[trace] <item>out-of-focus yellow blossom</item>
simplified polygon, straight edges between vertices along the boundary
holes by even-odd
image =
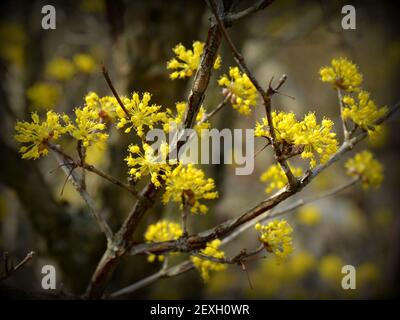
[[[374,127],[374,130],[371,130],[367,133],[369,133],[369,137],[368,142],[371,147],[376,148],[380,148],[384,146],[387,142],[389,134],[389,129],[388,125],[384,123],[384,124],[379,125]]]
[[[332,132],[334,124],[330,119],[324,118],[320,124],[317,124],[315,113],[309,113],[304,118],[297,126],[294,142],[295,145],[304,145],[304,150],[301,154],[302,159],[310,159],[310,166],[312,167],[316,166],[316,154],[318,157],[321,164],[326,163],[329,159],[338,149],[338,142],[336,138],[336,133]]]
[[[104,142],[108,137],[108,133],[102,132],[106,129],[106,125],[102,121],[97,110],[90,105],[85,106],[74,110],[75,116],[75,125],[67,115],[64,115],[63,118],[67,125],[66,127],[71,136],[78,140],[82,142],[83,146],[87,148],[91,145],[98,143]]]
[[[304,159],[310,159],[310,166],[313,167],[317,164],[316,156],[318,156],[320,163],[324,163],[338,150],[338,142],[336,138],[336,134],[332,131],[334,123],[325,117],[320,124],[317,123],[315,113],[310,113],[305,115],[303,120],[299,122],[296,119],[295,115],[292,113],[278,112],[272,112],[272,116],[277,142],[286,145],[294,145],[303,148],[300,156]],[[255,129],[255,136],[271,138],[269,131],[267,118],[263,118],[261,123],[257,123]]]
[[[21,67],[24,62],[24,47],[26,39],[26,35],[21,25],[16,23],[8,22],[4,22],[0,24],[0,57],[9,62]]]
[[[359,126],[362,130],[367,130],[369,134],[373,134],[374,131],[381,130],[379,125],[375,125],[375,121],[384,115],[388,111],[387,107],[377,107],[374,101],[370,99],[370,94],[366,91],[360,91],[357,96],[357,99],[355,99],[350,96],[343,96],[343,102],[345,106],[342,114],[344,119],[350,119]]]
[[[183,123],[184,118],[187,106],[187,102],[176,102],[176,115],[169,109],[167,110],[168,118],[167,122],[165,123],[163,127],[166,132],[171,132],[169,131],[178,129]],[[202,122],[204,123],[199,124],[195,124],[193,128],[200,134],[201,130],[210,128],[211,124],[207,121]],[[198,113],[196,117],[196,122],[200,122],[205,114],[205,110],[203,106],[201,106]]]
[[[321,213],[317,207],[313,205],[307,205],[302,207],[301,207],[297,215],[298,221],[302,224],[311,226],[319,223],[321,219]]]
[[[335,88],[343,90],[350,92],[354,91],[358,91],[362,83],[363,77],[359,71],[357,65],[353,64],[351,61],[346,58],[341,58],[337,59],[333,59],[331,62],[331,66],[321,68],[320,71],[321,81],[333,84]]]
[[[299,279],[303,277],[311,271],[316,267],[316,261],[314,257],[309,252],[305,251],[300,251],[295,254],[289,259],[285,265],[288,270],[287,273],[288,273],[288,277],[292,279]]]
[[[251,111],[251,107],[256,106],[257,102],[257,91],[256,89],[246,74],[240,72],[238,67],[231,67],[229,71],[229,76],[225,75],[221,76],[218,82],[219,85],[226,88],[225,94],[231,94],[230,100],[234,109],[236,109],[240,113],[244,115],[250,115]]]
[[[157,222],[157,223],[149,225],[145,233],[144,237],[147,242],[160,242],[172,240],[175,240],[182,236],[183,232],[181,226],[177,223],[169,221],[164,219]],[[164,255],[157,255],[151,254],[147,257],[149,262],[154,262],[157,256],[160,262],[164,259]]]
[[[97,167],[106,166],[109,164],[109,157],[107,157],[107,147],[108,147],[105,141],[100,141],[88,147],[85,160],[88,163]]]
[[[52,111],[48,111],[46,115],[46,120],[41,122],[38,114],[34,112],[31,116],[33,122],[21,121],[17,121],[15,127],[16,133],[14,137],[19,142],[27,145],[22,146],[19,151],[22,153],[22,159],[35,159],[48,154],[48,150],[47,143],[53,140],[57,140],[63,133],[64,135],[66,129],[60,124],[60,116],[56,113]]]
[[[227,268],[226,264],[212,261],[198,257],[192,256],[191,259],[194,265],[199,271],[204,281],[207,282],[210,280],[210,272],[217,271],[222,271]],[[216,239],[208,243],[207,243],[206,247],[199,252],[206,256],[213,257],[219,259],[225,259],[225,253],[221,250],[218,249],[222,242],[218,239]]]
[[[31,86],[27,91],[27,96],[30,102],[31,106],[37,109],[47,109],[54,108],[60,99],[61,95],[61,90],[57,85],[49,83],[43,82],[39,82]]]
[[[80,7],[82,11],[87,12],[91,12],[95,13],[100,12],[104,12],[106,8],[106,5],[105,0],[82,0],[80,4]]]
[[[379,161],[375,160],[372,153],[368,150],[364,150],[353,157],[346,161],[345,166],[347,170],[347,174],[354,177],[359,177],[365,190],[371,187],[378,188],[382,182],[383,178],[383,165]]]
[[[69,80],[74,76],[76,71],[75,68],[74,64],[70,61],[66,59],[62,58],[55,58],[47,64],[46,69],[46,75],[55,79],[63,81]]]
[[[91,73],[95,71],[96,69],[96,62],[91,55],[82,53],[74,55],[73,60],[74,63],[77,70],[83,73]]]
[[[374,213],[373,218],[374,222],[378,225],[385,227],[389,226],[393,221],[394,219],[394,215],[393,211],[387,208],[383,208]]]
[[[276,296],[279,291],[283,289],[289,288],[291,293],[295,293],[297,297],[304,285],[305,284],[301,281],[310,274],[316,268],[316,259],[308,251],[297,251],[285,261],[283,261],[275,257],[274,257],[263,260],[259,269],[252,273],[252,278],[253,288],[249,288],[249,296],[255,298]],[[268,278],[268,282],[264,280]]]
[[[380,279],[381,276],[380,271],[377,265],[372,262],[365,262],[358,266],[356,270],[357,274],[357,283],[360,287],[376,282]]]
[[[274,190],[278,190],[282,188],[288,183],[287,178],[284,172],[279,164],[273,164],[275,165],[271,165],[260,177],[261,182],[268,182],[268,184],[265,190],[266,193],[270,193]],[[302,169],[299,167],[292,167],[289,163],[289,166],[294,176],[301,176],[302,174]]]
[[[199,200],[203,199],[207,200],[210,199],[214,199],[218,197],[218,192],[213,191],[215,187],[214,180],[211,178],[206,179],[204,173],[201,169],[197,169],[194,165],[190,164],[186,165],[180,164],[167,176],[165,192],[162,199],[164,204],[172,201],[180,204],[182,210],[184,200],[191,207],[190,211],[193,213],[205,213],[209,210],[206,205],[200,203]]]
[[[99,98],[96,92],[89,92],[85,97],[85,101],[86,105],[90,108],[98,111],[100,117],[104,122],[113,121],[117,118],[116,111],[118,104],[116,97],[106,96]]]
[[[161,180],[166,180],[167,174],[170,173],[171,168],[167,161],[168,149],[168,145],[165,143],[162,144],[158,153],[148,144],[144,143],[142,147],[143,151],[141,149],[138,145],[131,145],[128,147],[129,155],[125,160],[129,168],[129,175],[131,175],[134,180],[137,180],[144,176],[150,175],[151,181],[156,187],[161,187]]]
[[[286,220],[274,220],[265,225],[258,223],[255,225],[255,229],[260,232],[259,240],[264,243],[267,251],[272,253],[281,260],[283,260],[291,254],[293,250],[292,238],[292,234],[293,230]]]
[[[170,74],[170,78],[174,80],[175,79],[180,78],[180,79],[192,76],[197,70],[199,66],[201,57],[205,44],[199,41],[195,41],[193,44],[193,50],[187,49],[181,44],[176,45],[173,50],[177,58],[173,58],[167,62],[167,70],[177,70]],[[221,64],[221,58],[218,56],[214,64],[214,69],[219,69]]]
[[[335,287],[339,288],[343,275],[341,272],[344,263],[342,259],[336,255],[327,255],[321,258],[318,269],[321,278]]]
[[[161,107],[155,104],[149,105],[151,98],[151,94],[147,92],[143,93],[142,100],[137,92],[132,95],[132,99],[126,98],[122,98],[122,101],[129,115],[129,119],[126,114],[120,105],[116,106],[116,112],[119,119],[117,126],[118,129],[128,126],[125,130],[125,133],[129,133],[134,127],[139,137],[144,137],[144,128],[146,125],[149,129],[153,129],[155,124],[159,122],[165,122],[169,120],[165,112],[160,112]]]

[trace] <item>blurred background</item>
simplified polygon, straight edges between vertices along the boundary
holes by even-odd
[[[101,96],[111,94],[101,73],[101,64],[105,64],[120,94],[148,91],[153,94],[152,101],[170,108],[187,98],[192,79],[171,81],[165,63],[173,57],[172,48],[180,42],[189,48],[194,40],[206,41],[210,13],[203,1],[122,1],[91,0],[73,1],[15,1],[1,2],[0,24],[0,253],[8,252],[17,263],[31,250],[38,252],[34,259],[6,281],[7,285],[26,291],[41,291],[41,266],[52,263],[57,269],[57,293],[82,294],[105,248],[105,242],[79,195],[68,182],[63,189],[65,177],[52,156],[35,161],[21,159],[13,137],[15,120],[27,120],[31,111],[42,113],[49,109],[69,113],[76,107],[84,105],[84,95],[93,90]],[[168,279],[161,280],[132,294],[126,298],[203,298],[324,299],[385,298],[397,296],[399,290],[400,238],[399,194],[400,172],[399,136],[396,128],[400,123],[398,113],[385,125],[385,134],[373,144],[364,141],[342,160],[331,167],[291,201],[323,193],[347,181],[342,161],[359,151],[369,147],[385,166],[385,179],[380,189],[365,191],[358,185],[335,196],[317,201],[285,216],[294,229],[294,252],[287,262],[279,264],[271,258],[255,260],[247,264],[248,275],[238,266],[229,266],[226,271],[213,274],[209,283],[205,284],[196,270]],[[295,112],[298,118],[309,111],[315,111],[319,120],[325,115],[336,122],[336,132],[341,132],[337,96],[330,86],[320,81],[318,71],[335,57],[346,56],[357,64],[364,75],[364,85],[378,105],[393,106],[399,99],[400,39],[398,35],[399,11],[394,1],[310,1],[278,0],[264,10],[236,23],[228,30],[260,82],[266,84],[272,76],[288,75],[288,80],[281,91],[296,99],[278,95],[274,99],[275,108]],[[198,232],[237,215],[265,198],[265,184],[258,179],[273,161],[270,149],[257,155],[254,173],[247,176],[236,176],[233,165],[206,165],[202,167],[216,182],[220,199],[208,203],[210,210],[206,216],[190,217],[190,230]],[[88,174],[88,189],[116,231],[134,202],[128,194],[95,176]],[[92,149],[87,161],[122,180],[127,180],[126,148],[134,139],[112,128],[106,150]],[[115,272],[106,292],[115,291],[159,270],[159,263],[148,263],[145,256],[126,258]],[[265,113],[260,105],[248,117],[239,115],[229,104],[211,121],[214,128],[252,128]],[[224,40],[221,46],[222,68],[213,73],[203,106],[210,110],[224,98],[216,79],[235,64]],[[142,221],[135,235],[135,241],[142,241],[145,227],[163,217],[179,221],[177,206],[162,206],[158,200]],[[243,249],[257,246],[257,235],[251,228],[225,248],[228,257]],[[346,264],[355,265],[357,272],[357,290],[342,290],[341,267]],[[41,9],[47,3],[56,7],[56,30],[43,30]],[[356,30],[343,30],[341,9],[347,3],[356,7]],[[237,1],[235,11],[245,8],[256,1]],[[171,266],[185,258],[178,255],[171,258]],[[262,147],[263,141],[256,140],[255,151]]]

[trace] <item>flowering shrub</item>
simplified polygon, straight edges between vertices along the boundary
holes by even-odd
[[[306,274],[317,265],[315,259],[304,253],[296,254],[293,244],[293,229],[286,220],[269,220],[276,214],[285,213],[285,209],[274,211],[276,206],[302,190],[320,173],[355,147],[357,143],[367,136],[376,138],[382,130],[381,125],[388,113],[387,107],[378,107],[362,87],[363,78],[357,66],[346,58],[333,59],[331,65],[320,69],[321,80],[332,85],[339,95],[338,108],[343,126],[343,142],[337,134],[332,120],[311,111],[298,118],[294,112],[285,112],[274,108],[273,98],[285,81],[285,76],[273,87],[273,80],[265,90],[257,81],[232,43],[228,42],[239,66],[223,66],[218,51],[219,41],[194,42],[191,50],[179,44],[173,48],[174,56],[167,63],[167,70],[172,70],[168,77],[173,80],[194,77],[188,101],[171,102],[172,109],[157,103],[150,92],[140,92],[119,96],[105,69],[103,74],[114,96],[101,96],[95,92],[86,93],[83,107],[76,107],[71,114],[56,113],[56,105],[61,94],[51,83],[39,83],[29,89],[27,95],[32,103],[48,110],[42,120],[38,112],[32,112],[31,121],[17,121],[15,125],[15,140],[22,144],[20,151],[23,159],[38,159],[52,151],[74,186],[89,207],[90,211],[107,240],[107,249],[92,278],[88,291],[88,297],[100,298],[103,294],[109,278],[126,253],[147,255],[149,262],[164,261],[163,269],[154,276],[161,277],[180,274],[174,269],[168,274],[169,255],[187,258],[181,270],[197,269],[205,282],[209,282],[213,274],[224,271],[228,265],[238,265],[244,270],[251,257],[263,252],[272,261],[283,264],[290,260],[288,269],[292,277]],[[148,133],[154,128],[168,134],[180,127],[198,132],[211,127],[210,118],[229,102],[240,115],[247,116],[262,103],[266,115],[254,123],[254,136],[264,138],[272,150],[267,149],[274,157],[274,162],[267,165],[259,180],[267,184],[265,191],[269,196],[253,207],[228,221],[220,222],[213,228],[197,233],[188,220],[188,213],[213,214],[213,204],[218,197],[215,181],[207,176],[204,170],[193,163],[185,163],[178,157],[171,157],[171,151],[180,151],[189,138],[160,143],[160,148],[153,148]],[[137,201],[116,233],[111,229],[106,218],[98,211],[85,182],[85,171],[90,171],[130,193]],[[121,134],[128,141],[125,159],[127,184],[88,163],[90,147],[106,145],[113,134]],[[65,82],[80,73],[87,75],[93,73],[97,63],[89,54],[79,53],[70,60],[56,57],[46,67],[45,75],[55,83]],[[349,182],[347,187],[360,180],[364,188],[380,186],[383,178],[382,166],[369,151],[363,151],[345,163],[348,174],[357,179]],[[158,201],[183,217],[181,224],[163,219],[148,226],[144,234],[145,242],[135,243],[132,237],[146,212]],[[235,236],[243,232],[246,222],[255,227],[251,236],[261,249],[252,250],[244,249],[231,257],[222,249]],[[336,282],[336,268],[342,261],[332,255],[321,262],[319,269],[322,278]],[[216,109],[202,105],[209,82],[221,87],[222,101]],[[299,222],[311,226],[319,223],[320,213],[311,206],[300,209]],[[229,72],[219,76],[218,80],[211,78],[211,71],[229,67]],[[77,155],[73,154],[66,146],[66,139],[76,145]],[[375,272],[365,267],[366,278]],[[226,31],[219,20],[219,29]],[[209,32],[209,37],[216,37],[215,33]],[[144,184],[142,191],[138,191],[138,186]],[[224,32],[224,38],[230,37]]]

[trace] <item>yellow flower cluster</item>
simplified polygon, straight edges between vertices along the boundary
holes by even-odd
[[[95,71],[96,67],[96,63],[92,56],[88,54],[82,53],[78,54],[77,54],[73,57],[73,61],[77,70],[83,73],[85,73],[89,74]]]
[[[129,133],[133,127],[140,138],[144,136],[144,126],[146,126],[150,129],[153,129],[155,124],[159,122],[167,122],[168,118],[165,112],[160,112],[161,106],[155,105],[156,104],[149,105],[151,98],[151,94],[147,92],[143,93],[141,100],[139,94],[135,92],[132,96],[132,99],[127,98],[123,98],[122,101],[129,115],[129,119],[125,112],[119,104],[116,108],[116,112],[119,119],[117,126],[118,129],[128,126],[125,130],[125,133]]]
[[[48,63],[46,67],[46,75],[53,78],[57,80],[65,81],[70,79],[74,76],[76,72],[74,64],[70,61],[66,59],[62,58],[55,58]]]
[[[256,89],[246,74],[240,72],[238,67],[231,67],[229,71],[229,77],[224,74],[218,81],[219,85],[226,88],[227,92],[225,93],[231,95],[230,100],[234,109],[236,109],[239,113],[248,116],[251,112],[251,107],[256,106],[257,102],[257,91]]]
[[[181,44],[176,45],[173,50],[177,58],[173,58],[167,62],[167,70],[177,70],[170,74],[170,78],[174,80],[175,79],[180,78],[180,79],[192,76],[197,70],[199,66],[201,57],[205,44],[199,41],[195,41],[193,44],[193,50],[187,49]],[[214,64],[214,69],[219,69],[221,64],[221,58],[218,56]]]
[[[317,207],[313,205],[308,205],[301,207],[297,215],[298,221],[302,224],[310,226],[315,225],[319,223],[321,219],[321,213]]]
[[[156,187],[161,187],[161,180],[166,180],[167,174],[171,171],[170,166],[166,161],[168,153],[168,146],[166,143],[161,146],[160,150],[160,154],[156,154],[154,149],[148,144],[144,143],[142,147],[143,151],[141,149],[138,145],[131,145],[128,147],[129,155],[124,159],[127,163],[128,167],[130,167],[129,173],[132,177],[135,180],[139,179],[144,176],[150,175],[151,181]]]
[[[331,66],[321,68],[320,71],[321,81],[333,84],[335,88],[350,92],[354,91],[358,91],[362,83],[363,77],[359,71],[357,65],[353,64],[351,61],[346,58],[341,58],[337,59],[333,59],[331,62]]]
[[[374,101],[370,99],[370,93],[362,90],[358,93],[357,100],[350,96],[343,96],[343,102],[345,107],[343,110],[343,119],[350,119],[359,126],[362,130],[367,130],[369,134],[373,134],[380,131],[380,126],[375,125],[375,121],[384,115],[387,111],[387,107],[377,107]]]
[[[383,168],[382,164],[378,161],[374,159],[373,155],[369,150],[365,150],[356,154],[354,157],[350,159],[345,163],[345,167],[349,175],[355,177],[360,177],[363,186],[366,190],[370,187],[379,187],[383,179]]]
[[[184,200],[191,208],[191,213],[205,213],[209,210],[206,205],[200,203],[199,200],[204,199],[214,199],[218,197],[218,192],[213,191],[215,187],[214,180],[211,178],[206,179],[204,173],[201,169],[197,169],[194,165],[190,164],[186,165],[180,164],[167,176],[165,192],[162,199],[164,204],[172,201],[180,204],[182,209]]]
[[[332,121],[326,118],[322,120],[321,124],[318,124],[314,113],[310,113],[304,116],[303,120],[299,122],[293,113],[279,112],[272,112],[272,118],[276,135],[277,142],[302,147],[303,149],[301,156],[304,159],[310,159],[310,166],[313,167],[317,164],[316,155],[317,155],[321,163],[325,163],[338,149],[338,142],[336,138],[336,134],[332,131],[334,125]],[[255,136],[271,138],[269,131],[267,118],[263,118],[261,123],[257,123],[255,129]]]
[[[284,172],[280,166],[279,164],[273,164],[275,165],[271,165],[260,177],[261,182],[268,182],[268,184],[265,190],[266,193],[270,193],[274,190],[278,190],[282,188],[288,183],[287,178]],[[301,176],[302,174],[302,169],[297,167],[293,167],[289,165],[290,168],[292,172],[295,176]]]
[[[192,256],[191,259],[194,265],[199,271],[204,281],[207,282],[210,280],[210,272],[215,271],[222,271],[226,269],[226,264],[221,263],[208,260],[209,259],[203,259],[198,257]],[[204,255],[211,257],[218,258],[216,259],[221,259],[225,258],[225,253],[221,250],[218,249],[222,242],[218,239],[216,239],[206,244],[205,248],[199,251]]]
[[[64,135],[66,129],[60,124],[60,116],[56,113],[52,111],[48,111],[46,115],[46,120],[41,122],[37,113],[32,113],[32,122],[21,121],[17,121],[15,128],[16,131],[15,138],[19,143],[29,144],[23,146],[19,149],[23,159],[35,159],[48,154],[47,143],[53,140],[57,140],[63,133]]]
[[[262,225],[258,222],[255,226],[255,229],[260,232],[259,240],[264,243],[267,251],[273,253],[279,259],[284,259],[293,252],[292,237],[291,235],[293,230],[289,224],[284,220],[275,220],[270,222],[266,225]]]
[[[70,118],[66,115],[63,116],[63,119],[67,125],[66,128],[70,135],[77,140],[82,142],[83,146],[86,148],[94,144],[104,142],[108,138],[108,134],[103,132],[106,128],[105,124],[101,122],[98,110],[94,108],[90,104],[80,108],[76,108],[74,111],[76,117],[75,120],[75,124],[73,124]]]
[[[116,108],[118,107],[118,103],[115,97],[106,96],[99,98],[96,92],[89,92],[85,97],[85,102],[87,106],[94,110],[98,111],[100,118],[102,118],[104,122],[113,121],[117,118],[116,112]]]
[[[163,127],[166,132],[170,132],[171,130],[175,130],[179,128],[183,123],[184,118],[187,106],[187,102],[176,102],[176,115],[169,109],[167,109],[168,119],[166,123],[165,123]],[[207,121],[200,124],[194,125],[194,129],[199,133],[201,133],[201,130],[210,128],[211,124]],[[198,113],[196,117],[196,122],[200,122],[205,114],[205,110],[203,106],[201,106]]]
[[[175,240],[182,236],[183,232],[181,226],[177,223],[169,221],[164,219],[157,222],[157,223],[149,225],[145,233],[144,237],[147,242],[160,242],[172,240]],[[157,256],[151,253],[148,258],[148,262],[154,262]],[[162,255],[158,255],[159,261],[162,261],[165,257]]]
[[[27,96],[30,102],[32,107],[36,109],[47,109],[54,108],[58,102],[61,96],[61,92],[59,87],[54,84],[43,82],[39,82],[31,86],[27,91]]]

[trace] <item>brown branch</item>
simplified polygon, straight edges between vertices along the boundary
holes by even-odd
[[[274,2],[274,0],[260,0],[251,6],[239,12],[227,14],[224,18],[224,22],[226,25],[230,25],[234,22],[238,21],[247,17],[259,11],[264,9],[268,6]]]
[[[258,217],[265,212],[274,208],[280,203],[301,190],[311,182],[318,174],[340,159],[342,155],[354,148],[354,146],[367,137],[367,132],[364,131],[348,141],[344,141],[336,153],[325,163],[319,165],[312,170],[308,171],[300,180],[298,188],[290,190],[287,186],[268,198],[262,201],[251,209],[246,211],[237,217],[226,221],[214,227],[203,232],[173,241],[167,241],[158,243],[144,244],[140,244],[131,248],[131,254],[149,253],[160,254],[171,251],[184,252],[189,252],[204,247],[206,243],[217,238],[222,239],[230,235],[238,228],[248,222]],[[394,114],[394,112],[400,108],[400,102],[398,102],[388,113],[376,121],[375,124],[380,124]],[[334,192],[339,192],[347,187],[347,185],[337,187],[338,190],[334,189]],[[303,204],[300,202],[291,208],[292,210]],[[349,186],[357,182],[357,179],[350,182]]]
[[[33,258],[36,253],[33,250],[26,255],[24,259],[19,262],[16,266],[13,266],[10,268],[9,269],[8,254],[6,251],[3,256],[4,260],[4,269],[5,267],[4,275],[0,276],[0,281],[4,280],[8,278],[13,274],[19,270],[21,268],[29,261]]]
[[[218,13],[216,4],[214,0],[208,0],[209,5],[213,14],[222,33],[230,48],[236,62],[242,70],[248,77],[263,99],[263,103],[266,111],[271,142],[275,153],[275,157],[285,174],[288,180],[289,186],[294,189],[298,186],[298,182],[296,178],[293,174],[286,160],[282,156],[278,145],[276,139],[272,116],[272,104],[271,100],[273,95],[277,92],[287,79],[286,75],[283,75],[276,86],[272,87],[272,78],[269,84],[267,91],[264,90],[246,64],[243,57],[236,47],[228,33],[221,18]]]
[[[110,78],[107,70],[105,66],[103,64],[102,68],[102,72],[104,77],[114,96],[121,107],[127,116],[129,119],[130,117],[129,113],[128,111],[120,98]]]
[[[112,274],[122,258],[130,249],[133,246],[132,237],[139,223],[147,211],[154,203],[158,191],[152,183],[149,183],[140,194],[141,199],[138,200],[125,220],[121,228],[116,235],[112,244],[108,247],[98,265],[93,275],[86,292],[86,297],[92,299],[101,298],[108,282]],[[210,78],[214,63],[217,57],[219,47],[221,40],[221,34],[218,26],[212,26],[209,29],[207,38],[200,64],[194,78],[192,88],[188,98],[188,107],[185,115],[184,124],[184,128],[192,128],[204,97]],[[184,145],[186,141],[178,141],[176,148],[179,152],[180,147]]]

